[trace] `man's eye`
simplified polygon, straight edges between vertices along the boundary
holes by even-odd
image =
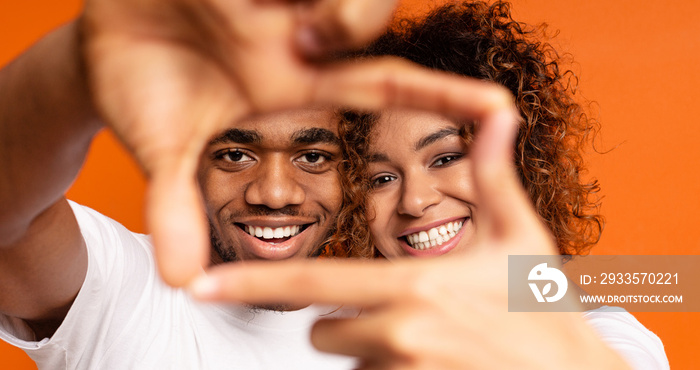
[[[327,157],[319,153],[313,152],[309,153],[307,153],[301,156],[299,159],[301,162],[315,164],[320,164],[324,162],[328,159]]]
[[[312,151],[310,152],[304,153],[298,157],[297,161],[305,165],[312,165],[317,166],[326,164],[332,160],[332,156],[323,152]]]
[[[252,159],[250,156],[243,152],[238,150],[231,150],[225,151],[217,154],[216,158],[228,162],[242,162],[251,161]]]
[[[444,166],[453,161],[460,159],[463,155],[447,155],[437,159],[431,166],[432,167],[437,167]]]
[[[307,152],[303,152],[295,158],[295,162],[298,168],[310,173],[323,173],[333,168],[333,157],[331,153],[320,151],[309,151]]]
[[[372,187],[375,188],[381,187],[391,182],[396,180],[395,176],[383,174],[372,178],[371,183]]]

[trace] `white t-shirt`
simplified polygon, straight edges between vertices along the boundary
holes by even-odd
[[[88,270],[83,286],[62,324],[52,337],[36,341],[33,332],[22,320],[0,315],[0,339],[24,350],[37,364],[40,369],[339,369],[351,369],[357,367],[353,358],[323,354],[312,347],[309,340],[309,331],[312,324],[321,317],[344,317],[355,314],[355,310],[338,310],[314,306],[293,312],[256,311],[240,306],[207,304],[194,301],[185,291],[168,287],[158,277],[148,236],[130,232],[119,223],[86,207],[70,202],[88,248]],[[630,314],[613,307],[603,307],[583,314],[587,321],[613,349],[617,350],[635,369],[669,369],[662,342]]]
[[[0,338],[22,349],[36,362],[40,369],[313,369],[349,369],[356,366],[355,359],[321,353],[311,346],[309,336],[310,326],[321,317],[347,316],[350,312],[312,306],[298,311],[282,312],[262,310],[252,311],[248,307],[207,304],[195,301],[185,291],[167,286],[158,277],[148,236],[130,232],[120,224],[95,211],[70,202],[88,248],[88,270],[83,286],[62,324],[52,337],[36,341],[32,332],[22,320],[0,316]]]
[[[600,308],[588,311],[583,314],[587,322],[609,346],[622,356],[634,370],[661,370],[670,368],[663,344],[655,334],[647,329],[632,315],[623,309],[616,307],[604,306]]]

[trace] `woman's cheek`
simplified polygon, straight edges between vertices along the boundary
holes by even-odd
[[[393,208],[387,201],[386,197],[379,195],[372,195],[370,199],[367,216],[371,237],[374,244],[382,255],[389,258],[397,255],[397,251],[393,248],[399,248],[398,243],[391,243],[392,237],[388,231],[393,229],[389,223],[392,218],[390,212]]]

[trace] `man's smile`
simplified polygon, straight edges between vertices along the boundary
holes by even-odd
[[[316,243],[315,240],[308,240],[309,235],[313,238],[313,232],[310,234],[306,230],[313,230],[316,223],[305,223],[290,221],[283,223],[276,221],[277,225],[267,225],[244,223],[235,223],[242,249],[253,258],[269,260],[278,260],[290,258],[297,256],[301,253],[300,257],[307,257],[302,250],[306,249],[308,243]]]
[[[266,226],[260,226],[244,224],[235,224],[250,235],[272,244],[282,243],[290,238],[297,236],[311,224],[297,224],[274,227]]]

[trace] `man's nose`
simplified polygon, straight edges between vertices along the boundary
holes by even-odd
[[[431,206],[439,204],[443,198],[442,192],[437,188],[436,183],[428,174],[422,173],[406,174],[402,182],[402,192],[397,209],[399,214],[408,215],[415,217],[422,217]]]
[[[305,199],[305,192],[294,176],[294,171],[293,164],[285,158],[275,158],[266,161],[259,166],[256,177],[247,188],[245,194],[245,199],[247,203],[257,205],[263,205],[273,209],[280,209],[292,205],[299,205],[303,203]]]

